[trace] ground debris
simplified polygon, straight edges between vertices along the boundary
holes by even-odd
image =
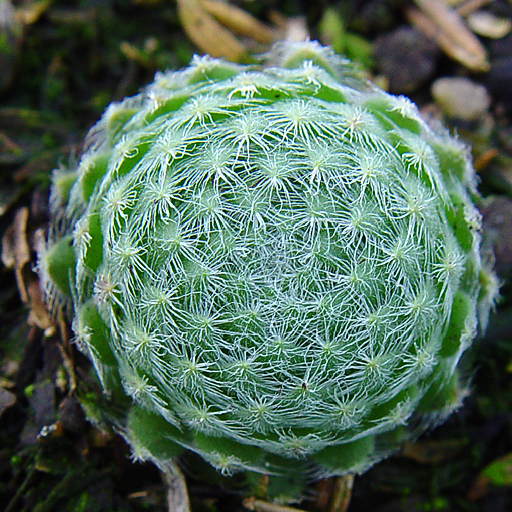
[[[463,20],[457,12],[449,7],[441,0],[415,0],[418,9],[410,7],[406,11],[406,15],[411,24],[426,35],[434,40],[447,55],[456,60],[468,68],[475,71],[488,71],[490,67],[486,50],[473,33],[468,29]]]
[[[443,112],[449,117],[467,121],[474,121],[480,119],[488,110],[491,104],[491,99],[486,87],[473,81],[468,78],[462,77],[443,77],[435,80],[431,87],[432,96]]]

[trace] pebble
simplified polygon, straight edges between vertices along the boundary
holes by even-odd
[[[14,394],[7,390],[2,387],[0,387],[0,417],[3,413],[3,412],[13,405],[16,401],[16,397]]]
[[[374,57],[379,71],[385,75],[389,84],[389,91],[396,94],[403,93],[409,93],[415,90],[433,75],[435,68],[439,51],[435,43],[417,30],[410,27],[400,27],[392,32],[378,38],[374,43]]]
[[[86,425],[86,420],[85,415],[78,401],[73,396],[68,396],[60,403],[58,411],[58,418],[64,430],[77,434],[82,433]]]
[[[485,86],[478,84],[467,78],[459,77],[446,77],[438,79],[432,84],[431,91],[432,96],[443,112],[448,117],[465,121],[475,121],[488,111],[491,103],[491,99]]]
[[[512,29],[512,22],[510,19],[498,17],[491,13],[486,11],[475,11],[468,16],[467,21],[470,28],[478,35],[493,39],[499,39],[510,33]]]

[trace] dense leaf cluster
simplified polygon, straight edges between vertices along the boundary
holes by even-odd
[[[71,298],[77,344],[90,356],[106,391],[131,397],[126,420],[119,425],[138,456],[163,463],[184,447],[194,450],[224,473],[244,469],[277,474],[293,465],[316,475],[362,471],[420,429],[444,417],[458,405],[465,391],[455,367],[475,335],[478,322],[485,324],[495,292],[494,278],[482,264],[479,251],[479,217],[473,204],[474,174],[463,146],[442,131],[429,128],[409,101],[389,95],[350,75],[348,65],[314,42],[276,47],[265,68],[242,67],[206,57],[196,59],[183,71],[160,74],[142,94],[111,106],[90,133],[84,153],[75,171],[55,175],[54,200],[56,210],[50,249],[42,262],[49,278],[49,296]]]

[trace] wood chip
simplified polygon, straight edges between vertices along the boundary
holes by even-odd
[[[324,478],[314,483],[314,498],[315,496],[314,505],[315,509],[326,510],[329,503],[332,490],[333,486],[333,482],[334,478]]]
[[[486,51],[476,36],[468,29],[460,15],[440,0],[415,0],[418,9],[412,7],[406,10],[406,15],[409,21],[419,30],[429,37],[435,40],[441,49],[449,56],[471,70],[478,71],[488,71],[490,67]]]
[[[182,473],[176,464],[172,463],[167,470],[163,472],[164,477],[167,487],[167,503],[169,512],[191,512],[188,493],[185,479]]]

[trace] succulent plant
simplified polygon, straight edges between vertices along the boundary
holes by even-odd
[[[77,345],[91,360],[103,387],[124,412],[115,421],[137,456],[163,464],[184,448],[194,451],[224,473],[245,469],[270,474],[294,470],[316,476],[362,471],[457,408],[466,390],[466,381],[459,375],[458,362],[476,335],[478,324],[484,328],[496,291],[495,279],[480,258],[479,216],[472,201],[478,197],[467,149],[442,129],[428,126],[408,99],[387,94],[351,72],[349,64],[315,42],[276,45],[263,66],[241,66],[208,57],[196,57],[183,71],[160,73],[143,93],[110,106],[88,136],[82,157],[72,172],[55,172],[52,202],[55,211],[48,250],[41,260],[49,301],[70,304]]]

